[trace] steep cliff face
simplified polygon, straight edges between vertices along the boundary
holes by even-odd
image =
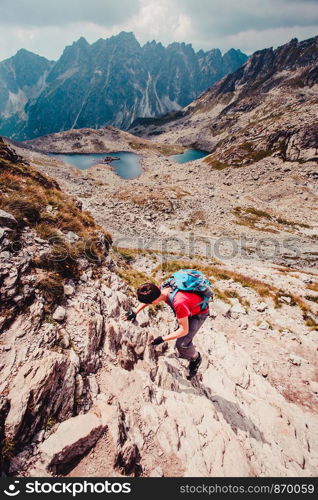
[[[318,467],[317,442],[317,335],[317,303],[307,298],[317,292],[317,275],[313,272],[276,267],[270,263],[238,260],[226,263],[204,258],[188,260],[182,255],[115,248],[108,253],[110,238],[105,232],[107,217],[103,217],[104,228],[97,226],[90,216],[80,209],[80,204],[62,192],[55,180],[27,165],[6,145],[0,144],[0,179],[2,191],[0,202],[1,313],[0,356],[0,429],[2,470],[11,475],[39,476],[57,474],[104,476],[315,476]],[[154,337],[174,329],[174,317],[167,307],[142,312],[135,324],[121,320],[121,313],[134,303],[134,286],[149,279],[159,280],[179,267],[200,267],[214,283],[216,295],[209,318],[195,340],[203,358],[200,376],[192,383],[185,378],[187,371],[186,363],[176,357],[171,343],[155,348],[149,344]]]
[[[317,160],[317,97],[318,69],[317,49],[318,37],[299,42],[295,39],[276,49],[264,49],[253,54],[245,64],[235,72],[223,78],[176,116],[167,116],[155,121],[145,123],[141,122],[130,132],[145,136],[158,135],[160,140],[175,141],[185,145],[193,144],[214,153],[207,160],[216,169],[249,164],[276,153],[286,160]]]
[[[9,119],[15,123],[3,121],[0,131],[15,139],[26,139],[54,132],[83,127],[98,128],[108,124],[127,129],[138,116],[156,116],[187,105],[209,86],[230,71],[234,70],[246,61],[247,56],[238,50],[233,49],[223,56],[218,49],[205,52],[201,50],[197,54],[191,46],[183,43],[174,43],[165,48],[160,43],[152,42],[141,47],[132,33],[123,33],[105,40],[101,39],[91,45],[82,37],[71,46],[66,47],[61,57],[56,63],[45,80],[45,86],[39,87],[38,92],[26,97],[20,107],[24,114]],[[28,73],[32,72],[32,60],[22,63],[28,66]],[[3,106],[8,108],[8,95],[4,95]],[[18,99],[15,91],[10,98]],[[19,51],[19,62],[24,52]]]
[[[46,77],[52,67],[53,63],[44,58],[21,48],[16,55],[4,61],[0,62],[0,130],[3,135],[10,136],[18,133],[19,129],[26,119],[25,106],[27,102],[36,98],[41,92],[45,86]]]

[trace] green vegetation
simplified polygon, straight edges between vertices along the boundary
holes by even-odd
[[[268,156],[269,156],[274,152],[270,149],[264,150],[256,150],[254,144],[250,142],[245,142],[243,143],[238,145],[237,148],[238,149],[242,150],[247,153],[247,157],[254,162],[257,162]]]
[[[183,146],[177,145],[161,144],[153,142],[148,141],[148,142],[140,140],[140,142],[132,141],[129,142],[129,144],[132,148],[133,149],[137,151],[145,149],[150,150],[156,151],[165,156],[171,156],[169,155],[179,154],[183,153],[185,148]]]
[[[52,417],[48,417],[48,418],[44,426],[45,431],[50,431],[52,428],[57,422],[57,420],[56,419]]]
[[[312,301],[318,303],[318,296],[306,295],[305,298],[307,300]]]
[[[215,170],[222,170],[226,168],[230,168],[232,165],[224,163],[215,158],[214,154],[206,156],[203,161],[209,165]]]
[[[123,269],[117,269],[119,275],[131,288],[136,289],[142,284],[148,282],[149,282],[157,284],[159,283],[152,277],[142,272],[135,269],[130,266],[127,266]]]
[[[318,283],[314,283],[307,285],[307,289],[308,289],[318,292]]]
[[[13,440],[10,438],[5,438],[3,442],[3,443],[0,456],[0,464],[2,460],[5,461],[7,461],[11,459],[14,455],[15,448],[15,444]]]
[[[225,154],[233,153],[233,155],[237,154],[241,160],[229,163],[222,162],[213,154],[206,157],[203,161],[209,165],[215,170],[222,170],[226,168],[236,168],[241,167],[245,165],[242,160],[248,159],[250,163],[257,162],[273,153],[273,151],[269,149],[267,150],[256,150],[254,144],[250,142],[246,142],[227,148]]]
[[[61,301],[64,296],[64,292],[63,279],[60,274],[55,273],[51,272],[47,272],[38,281],[37,286],[42,292],[46,302],[46,305],[55,304]]]
[[[278,216],[278,217],[267,212],[253,207],[240,207],[238,206],[233,209],[234,214],[237,218],[237,224],[246,226],[259,231],[273,232],[277,232],[274,228],[279,228],[279,225],[286,225],[290,227],[297,227],[310,228],[310,226],[304,223],[290,221]],[[259,226],[258,224],[262,222],[262,219],[266,219],[272,227],[266,226]]]

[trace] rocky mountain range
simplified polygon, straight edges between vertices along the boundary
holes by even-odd
[[[166,47],[154,41],[141,46],[132,33],[123,32],[106,40],[101,39],[91,45],[83,38],[67,47],[58,61],[54,63],[23,50],[19,51],[16,56],[0,63],[0,134],[16,139],[21,140],[74,128],[99,128],[108,124],[124,129],[128,128],[136,118],[156,116],[173,110],[177,110],[187,105],[208,87],[223,76],[235,70],[246,61],[247,56],[239,50],[230,49],[223,57],[219,49],[195,52],[190,44],[174,43]]]
[[[241,68],[220,80],[176,116],[168,115],[157,120],[141,120],[131,128],[131,132],[145,137],[158,136],[158,140],[191,145],[212,152],[207,160],[212,167],[217,169],[248,164],[274,154],[279,155],[286,160],[317,160],[318,136],[317,113],[318,51],[318,37],[299,42],[296,38],[275,50],[271,48],[255,52]]]

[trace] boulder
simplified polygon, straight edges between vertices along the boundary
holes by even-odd
[[[47,469],[51,470],[58,466],[66,465],[75,458],[81,456],[94,446],[105,430],[106,426],[96,414],[92,413],[86,413],[88,414],[75,416],[61,423],[56,431],[45,441],[39,447],[39,451],[41,455],[41,460]]]
[[[316,394],[318,394],[318,382],[312,381],[310,381],[309,384],[309,386],[312,392]]]
[[[69,285],[64,285],[64,294],[67,296],[72,296],[75,290],[73,286]]]
[[[11,214],[5,211],[0,209],[0,226],[4,227],[13,228],[17,226],[17,221],[15,217]]]
[[[64,320],[66,316],[66,311],[63,307],[59,306],[58,306],[52,316],[54,320],[60,322],[64,321]]]
[[[233,305],[231,309],[231,316],[235,315],[239,316],[241,314],[246,314],[246,311],[244,307],[239,303],[238,303],[234,305]]]
[[[267,321],[262,321],[258,326],[259,329],[263,330],[267,330],[269,327],[269,325]]]
[[[210,311],[212,315],[222,315],[225,317],[229,317],[231,309],[231,304],[224,302],[220,300],[215,300],[210,306]]]
[[[67,232],[66,237],[69,243],[75,243],[79,240],[79,236],[75,233],[72,231],[68,231],[68,234]]]
[[[268,307],[268,305],[264,302],[260,302],[262,303],[256,304],[255,309],[259,312],[264,312]]]

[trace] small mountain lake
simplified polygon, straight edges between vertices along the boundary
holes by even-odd
[[[211,153],[208,153],[210,152],[194,149],[189,149],[184,152],[185,153],[170,156],[169,159],[175,162],[180,163],[185,163],[203,158]]]
[[[81,170],[84,170],[94,165],[99,164],[106,163],[110,164],[116,173],[118,175],[124,179],[133,179],[138,177],[142,173],[142,169],[139,156],[137,154],[129,152],[115,152],[111,153],[85,154],[63,154],[49,153],[49,156],[54,157],[64,162],[72,165]],[[114,160],[106,160],[110,157],[114,158]]]

